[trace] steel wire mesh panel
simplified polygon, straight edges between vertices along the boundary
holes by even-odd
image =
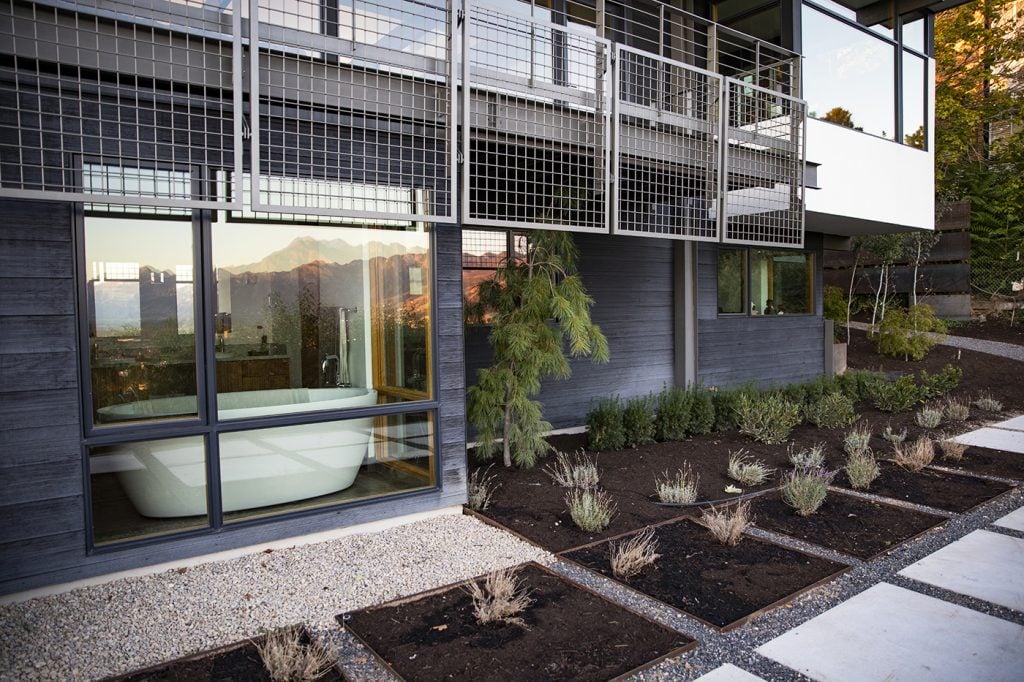
[[[718,142],[721,77],[682,63],[619,46],[616,59],[615,146],[616,209],[614,213],[613,232],[633,235],[718,242],[719,232],[715,209],[719,194],[720,155]]]
[[[804,239],[804,131],[806,119],[805,103],[777,92],[732,79],[726,79],[728,114],[726,129],[727,148],[725,165],[727,184],[725,202],[725,242],[764,245],[801,247]]]
[[[453,99],[450,84],[450,14],[445,0],[339,0],[335,4],[314,0],[251,0],[250,12],[257,13],[259,49],[252,67],[251,98],[256,112],[251,167],[260,169],[251,202],[254,211],[418,220],[453,219]]]
[[[78,200],[135,205],[223,206],[211,184],[198,182],[201,168],[231,167],[241,158],[241,136],[236,134],[239,112],[232,87],[240,22],[234,22],[231,7],[178,0],[83,0],[79,2],[30,3],[5,0],[0,9],[0,197]]]
[[[463,80],[470,86],[463,89],[463,153],[468,170],[463,177],[463,221],[468,224],[565,230],[583,232],[608,232],[609,173],[608,66],[610,59],[610,44],[594,36],[578,33],[570,28],[494,9],[467,4],[464,40]]]

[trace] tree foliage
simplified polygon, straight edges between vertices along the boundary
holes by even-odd
[[[535,398],[545,377],[569,378],[571,371],[566,352],[572,357],[589,356],[594,362],[607,362],[609,354],[607,340],[589,316],[593,301],[587,294],[576,266],[577,252],[571,233],[556,231],[531,231],[525,255],[520,258],[507,258],[493,276],[478,286],[479,301],[492,313],[489,341],[494,351],[494,365],[479,371],[477,384],[469,389],[468,418],[479,431],[478,454],[483,458],[493,457],[499,449],[499,436],[505,465],[533,466],[549,447],[542,436],[552,427],[543,418],[541,405]]]

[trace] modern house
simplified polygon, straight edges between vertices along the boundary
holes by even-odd
[[[597,397],[643,395],[667,385],[791,382],[825,372],[821,248],[858,233],[933,228],[931,2],[843,0],[612,1],[408,0],[5,0],[0,19],[0,593],[11,593],[168,561],[457,506],[466,498],[466,387],[487,359],[486,327],[463,324],[463,301],[471,286],[538,229],[571,230],[580,251],[582,273],[612,352],[608,366],[577,362],[571,381],[546,385],[541,398],[555,427],[577,426]]]

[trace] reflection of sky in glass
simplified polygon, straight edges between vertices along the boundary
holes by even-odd
[[[803,15],[804,81],[804,93],[810,112],[821,119],[833,107],[841,107],[851,112],[854,127],[862,129],[866,132],[892,138],[895,130],[893,47],[863,32],[835,21],[807,7]]]
[[[924,126],[925,118],[925,99],[924,95],[925,79],[925,63],[923,59],[904,51],[903,56],[903,131],[905,137],[913,134]]]
[[[903,45],[923,53],[924,51],[924,19],[918,19],[907,23],[903,27]]]

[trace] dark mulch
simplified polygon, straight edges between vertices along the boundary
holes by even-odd
[[[608,680],[690,647],[695,641],[619,606],[535,564],[528,564],[517,572],[534,602],[521,616],[527,627],[514,624],[477,625],[472,612],[472,603],[462,583],[394,603],[368,608],[337,618],[406,680]]]
[[[908,471],[891,462],[879,462],[881,475],[872,483],[868,493],[952,512],[962,513],[1013,488],[1013,486],[1000,482],[926,469],[916,473]],[[851,488],[844,472],[840,472],[834,481],[835,486]]]
[[[1015,344],[1024,346],[1024,315],[1018,314],[1013,325],[1010,324],[1009,316],[990,317],[984,321],[976,320],[952,325],[949,330],[950,335],[960,336]]]
[[[263,664],[256,646],[252,641],[247,640],[213,650],[182,658],[116,677],[108,678],[107,682],[197,682],[201,681],[220,682],[270,682],[271,678]],[[336,668],[331,668],[319,680],[327,682],[335,682],[344,679]],[[303,634],[303,641],[309,643],[308,635]]]
[[[630,587],[722,629],[736,627],[761,611],[798,595],[807,589],[846,570],[847,566],[746,536],[734,547],[717,543],[705,528],[688,519],[656,526],[655,531],[660,557],[654,566],[625,582]],[[567,553],[562,556],[614,579],[609,564],[609,543],[604,542]]]
[[[937,458],[933,464],[952,469],[956,469],[968,474],[977,473],[1017,480],[1024,480],[1024,454],[1015,453],[978,447],[969,446],[960,461]]]
[[[844,494],[830,490],[826,500],[817,512],[807,517],[802,517],[782,501],[780,493],[774,492],[757,499],[753,506],[754,523],[759,527],[793,537],[868,561],[933,527],[945,522],[946,518]]]

